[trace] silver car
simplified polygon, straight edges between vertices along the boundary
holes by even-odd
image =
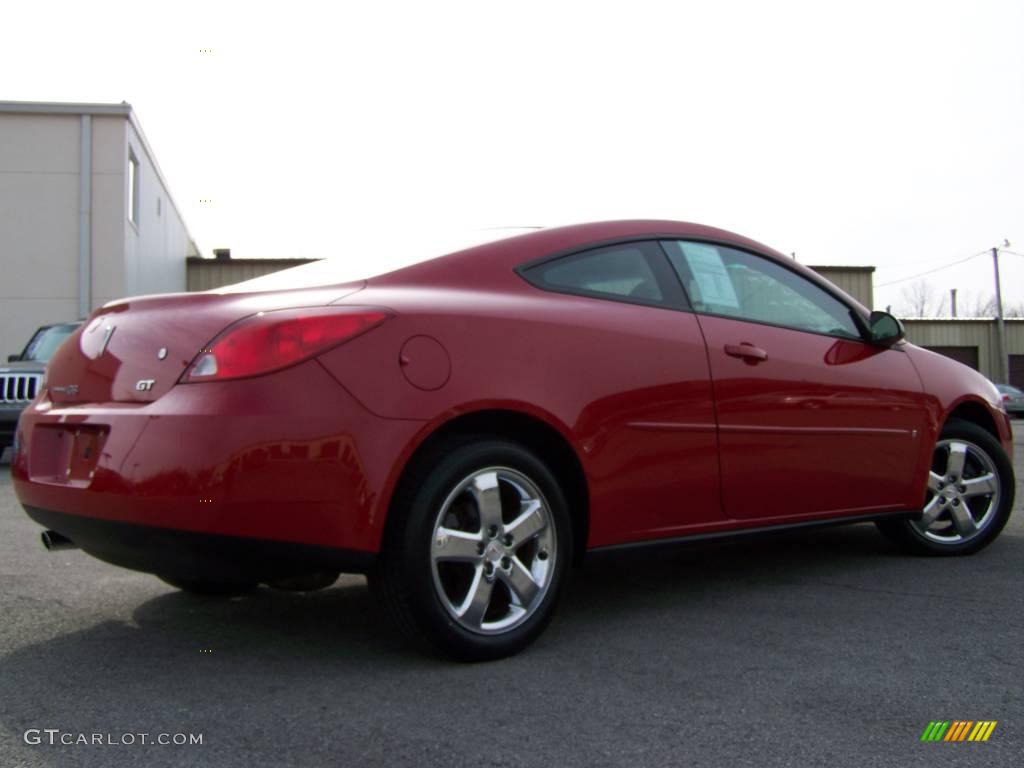
[[[1004,406],[1009,414],[1016,417],[1024,417],[1024,391],[1012,385],[1000,384],[996,384],[997,388],[1002,396]]]
[[[7,365],[0,364],[0,456],[2,456],[6,447],[12,444],[19,415],[24,408],[35,396],[44,373],[46,364],[57,349],[82,323],[75,321],[44,326],[38,329],[20,354],[9,354]]]

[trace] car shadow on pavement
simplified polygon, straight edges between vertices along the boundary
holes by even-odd
[[[232,598],[197,596],[170,590],[131,609],[131,621],[103,621],[86,629],[22,648],[0,660],[0,671],[8,681],[23,676],[24,690],[32,690],[29,679],[43,680],[53,675],[54,667],[67,667],[60,677],[84,681],[132,657],[148,668],[168,667],[183,675],[213,660],[222,664],[258,664],[276,668],[314,664],[320,672],[342,673],[375,657],[409,669],[438,663],[403,641],[375,601],[362,576],[343,576],[335,586],[315,593],[287,593],[263,587],[251,594]],[[733,542],[690,545],[683,548],[605,555],[589,560],[571,574],[555,621],[571,633],[573,626],[596,613],[611,623],[621,613],[640,618],[649,607],[685,611],[688,598],[717,593],[739,599],[767,588],[778,589],[810,579],[845,578],[878,571],[879,565],[892,560],[896,550],[870,528],[848,527],[821,532],[798,532]]]
[[[273,740],[254,724],[277,718],[298,728],[312,721],[324,728],[342,713],[365,718],[370,730],[379,726],[380,713],[393,706],[429,712],[443,702],[461,717],[472,718],[473,700],[462,703],[466,686],[481,690],[546,691],[571,668],[599,670],[603,686],[644,685],[659,674],[698,675],[678,683],[698,687],[786,666],[779,660],[845,645],[851,624],[867,635],[881,631],[911,636],[915,627],[900,622],[906,606],[927,599],[937,573],[946,581],[968,576],[972,558],[946,559],[941,569],[934,559],[903,557],[870,526],[853,526],[593,559],[574,572],[552,627],[531,649],[495,665],[457,665],[423,655],[405,644],[376,605],[362,577],[345,577],[333,588],[303,595],[263,589],[242,598],[201,598],[170,590],[133,607],[130,589],[96,605],[105,616],[89,627],[18,648],[0,659],[0,679],[13,696],[1,697],[0,716],[9,739],[20,742],[24,729],[54,727],[101,733],[113,730],[217,732],[219,741],[235,749]],[[1008,565],[1019,561],[1024,538],[1001,539],[989,552]],[[25,610],[73,611],[78,623],[89,605],[59,606],[56,597],[51,605],[33,605]],[[147,583],[130,575],[131,585]]]
[[[767,590],[778,590],[809,583],[820,584],[825,580],[868,581],[895,565],[924,560],[907,556],[885,538],[870,523],[796,531],[783,531],[651,548],[625,549],[592,555],[577,572],[569,591],[569,602],[575,605],[586,604],[586,612],[599,611],[610,619],[613,614],[641,610],[648,604],[668,606],[688,598],[713,597],[735,601],[757,596]]]

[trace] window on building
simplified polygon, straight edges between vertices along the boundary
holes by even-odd
[[[139,198],[138,179],[138,161],[133,152],[129,149],[128,176],[128,208],[127,213],[129,221],[138,227]]]

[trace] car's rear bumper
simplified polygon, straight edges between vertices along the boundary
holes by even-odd
[[[372,553],[341,548],[186,531],[102,520],[26,506],[27,515],[45,528],[56,531],[87,553],[101,560],[126,568],[186,579],[222,581],[269,581],[321,571],[336,571],[350,573],[367,573],[376,558]]]
[[[235,553],[265,551],[270,544],[309,546],[310,561],[330,560],[354,569],[379,549],[389,492],[400,455],[422,424],[416,421],[383,419],[368,412],[314,360],[285,371],[246,381],[178,385],[154,403],[58,406],[41,399],[22,414],[12,469],[16,494],[34,519],[75,541],[91,554],[135,569],[183,575],[182,569],[206,561],[223,546],[226,561],[245,564],[247,557]]]

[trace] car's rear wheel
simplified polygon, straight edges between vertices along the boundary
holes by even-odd
[[[168,584],[185,592],[192,594],[210,597],[228,597],[242,595],[255,591],[258,587],[258,582],[235,582],[215,581],[200,579],[185,579],[163,575],[159,575],[158,578]]]
[[[551,617],[571,556],[571,530],[565,498],[552,473],[537,456],[523,447],[503,440],[478,437],[438,446],[416,461],[397,492],[381,562],[371,578],[398,624],[414,638],[455,659],[470,661],[495,659],[520,651],[541,633]]]
[[[950,555],[969,554],[984,548],[997,537],[1009,518],[1014,498],[1014,477],[1011,463],[1002,447],[987,431],[971,423],[953,419],[945,425],[935,446],[925,505],[920,515],[908,519],[880,521],[877,525],[885,535],[913,553],[933,555]]]

